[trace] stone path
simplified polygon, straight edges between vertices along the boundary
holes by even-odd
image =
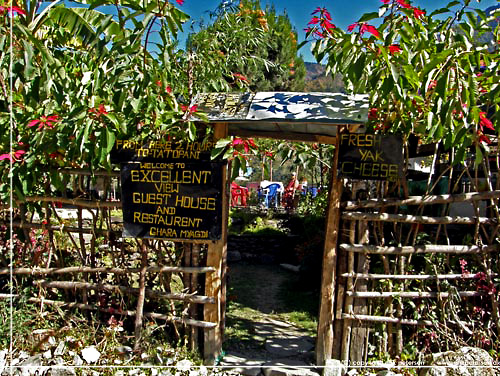
[[[233,301],[237,306],[236,311],[229,310],[228,314],[230,318],[226,322],[228,334],[231,327],[243,329],[243,333],[228,335],[224,348],[226,353],[218,364],[225,369],[232,369],[235,374],[251,376],[315,376],[321,373],[314,367],[314,354],[315,338],[307,334],[305,330],[297,327],[277,317],[277,312],[290,312],[278,296],[281,287],[291,275],[289,271],[282,269],[279,265],[271,266],[242,263],[233,264],[229,268],[229,287],[236,296]]]
[[[224,356],[220,363],[220,366],[232,369],[239,374],[250,376],[292,376],[296,375],[301,376],[313,376],[319,374],[312,364],[314,353],[314,338],[308,336],[293,326],[285,322],[276,320],[263,315],[262,319],[254,323],[255,334],[264,339],[264,349],[260,352],[253,351],[250,353],[230,351]]]

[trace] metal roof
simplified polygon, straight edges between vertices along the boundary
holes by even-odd
[[[201,93],[194,98],[193,103],[198,106],[197,111],[206,113],[211,123],[228,123],[228,134],[232,136],[273,138],[290,140],[329,143],[333,143],[337,132],[338,126],[345,125],[349,127],[351,132],[364,132],[364,124],[367,120],[369,104],[367,95],[350,95],[339,93],[264,92],[255,93]]]

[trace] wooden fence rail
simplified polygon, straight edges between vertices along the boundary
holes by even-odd
[[[344,203],[343,208],[345,210],[351,210],[377,208],[393,206],[414,205],[418,205],[441,204],[476,201],[492,199],[500,199],[500,192],[498,189],[493,191],[483,192],[474,192],[458,194],[435,195],[421,196],[412,196],[406,199],[374,199],[358,201],[348,201]]]
[[[11,273],[15,275],[46,275],[72,273],[103,273],[118,274],[139,273],[141,268],[130,268],[126,269],[122,268],[100,267],[75,267],[53,268],[38,268],[13,268],[12,270],[8,268],[0,268],[0,275],[6,275]],[[191,273],[211,273],[215,272],[215,268],[211,267],[184,267],[162,266],[152,266],[146,268],[146,273],[170,273],[174,272]]]
[[[138,295],[141,289],[115,285],[105,284],[95,284],[84,282],[62,281],[51,281],[40,280],[36,281],[33,281],[33,284],[48,288],[75,289],[98,290],[102,291],[115,292]],[[153,297],[157,299],[168,299],[201,304],[214,304],[214,298],[212,297],[203,296],[181,293],[171,293],[161,292],[149,289],[145,289],[145,295],[149,297]]]
[[[475,246],[459,245],[453,245],[449,246],[443,245],[421,245],[397,247],[393,246],[380,246],[356,244],[341,244],[340,248],[348,252],[387,255],[416,254],[434,253],[461,254],[477,254],[491,252],[498,252],[500,249],[500,245]]]
[[[28,302],[68,308],[73,308],[87,310],[99,311],[112,314],[128,316],[136,316],[136,311],[132,310],[125,310],[113,308],[107,308],[86,304],[70,302],[58,301],[40,298],[36,298],[32,297],[27,299]],[[144,312],[142,316],[169,322],[174,322],[188,325],[208,329],[214,328],[217,325],[214,323],[169,315],[151,312]],[[0,299],[5,298],[15,298],[19,297],[18,295],[4,294],[0,294]]]

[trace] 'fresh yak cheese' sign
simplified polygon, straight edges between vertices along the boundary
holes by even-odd
[[[339,177],[367,180],[383,180],[394,181],[402,176],[403,156],[402,138],[396,135],[356,134],[345,133],[340,135],[339,162]]]

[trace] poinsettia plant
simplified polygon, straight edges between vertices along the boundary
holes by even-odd
[[[452,1],[445,7],[430,13],[413,5],[410,0],[381,0],[381,5],[377,11],[364,14],[344,31],[334,25],[334,16],[327,9],[318,7],[313,13],[307,32],[313,43],[312,51],[318,61],[326,61],[329,72],[342,74],[348,90],[355,93],[369,93],[371,105],[369,124],[375,132],[399,133],[405,135],[415,134],[428,142],[441,142],[447,150],[454,149],[456,153],[454,162],[464,161],[467,149],[475,148],[476,161],[481,161],[491,141],[487,133],[498,134],[500,120],[497,115],[499,107],[498,55],[499,33],[498,20],[498,9],[490,14],[470,7],[471,0]]]
[[[190,100],[188,68],[182,52],[174,49],[177,32],[189,17],[179,8],[183,1],[157,3],[146,1],[108,2],[81,0],[79,7],[71,8],[57,1],[46,3],[43,9],[33,0],[19,5],[1,5],[0,10],[0,125],[0,195],[5,203],[10,193],[10,175],[16,200],[22,200],[25,196],[66,189],[57,170],[62,167],[79,167],[94,170],[101,168],[111,169],[109,153],[116,139],[175,138],[197,138],[197,130],[190,118],[197,108],[187,106]],[[100,9],[108,4],[117,8],[114,16],[104,13]],[[150,48],[152,32],[158,35],[156,48]]]

